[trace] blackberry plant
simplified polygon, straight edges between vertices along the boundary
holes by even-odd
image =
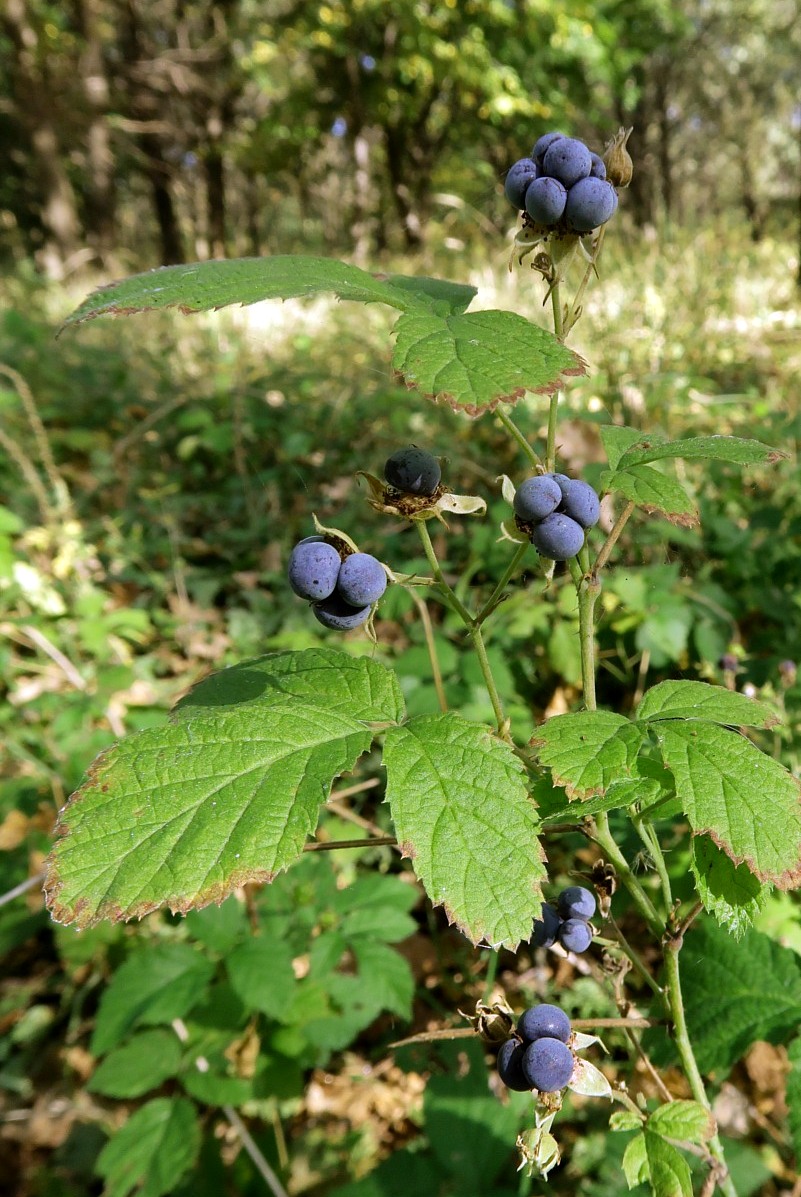
[[[169,723],[130,735],[102,753],[62,810],[45,889],[53,919],[80,928],[142,916],[164,905],[181,914],[223,899],[244,883],[266,884],[301,858],[334,780],[380,746],[396,843],[429,896],[474,946],[584,955],[584,963],[608,984],[634,1057],[676,1066],[682,1075],[680,1099],[660,1081],[660,1099],[639,1103],[582,1055],[598,1038],[552,1005],[540,1005],[517,1021],[501,999],[479,1007],[464,1033],[498,1046],[499,1077],[511,1090],[532,1090],[527,1127],[517,1140],[524,1166],[545,1176],[559,1162],[558,1119],[564,1089],[616,1103],[609,1130],[630,1134],[622,1168],[629,1184],[649,1183],[656,1196],[693,1192],[688,1153],[701,1171],[701,1191],[736,1196],[712,1110],[709,1074],[720,1079],[753,1039],[795,1034],[801,979],[795,955],[750,928],[771,889],[793,890],[801,879],[801,809],[798,780],[758,746],[751,732],[776,724],[774,708],[725,686],[687,679],[665,680],[638,694],[633,711],[597,708],[595,612],[607,568],[635,511],[692,526],[699,513],[670,462],[769,463],[781,455],[758,440],[689,434],[676,440],[609,422],[599,428],[607,460],[599,489],[567,475],[558,454],[561,399],[569,380],[590,368],[566,343],[601,264],[604,239],[633,168],[622,129],[600,157],[575,138],[547,132],[508,173],[506,195],[521,215],[514,250],[519,264],[536,249],[529,277],[551,304],[553,332],[507,310],[469,310],[475,288],[446,280],[373,274],[349,264],[307,255],[174,266],[129,278],[91,294],[66,323],[176,306],[187,312],[327,292],[353,302],[384,304],[394,311],[392,367],[418,397],[449,405],[455,418],[495,420],[520,453],[521,485],[499,480],[508,513],[496,530],[510,551],[506,565],[483,592],[453,576],[429,533],[430,520],[486,515],[485,497],[456,493],[459,478],[426,448],[403,445],[387,459],[382,476],[364,471],[369,506],[416,530],[429,572],[405,573],[403,559],[385,566],[336,529],[322,529],[293,548],[287,580],[325,629],[318,647],[269,654],[211,675],[179,702]],[[575,590],[581,658],[581,701],[535,725],[511,715],[486,645],[498,607],[517,585],[535,605],[558,571]],[[376,637],[371,615],[389,580],[412,593],[420,610],[438,602],[461,624],[494,715],[487,725],[449,708],[428,617],[426,636],[440,712],[409,717],[397,676],[378,651],[350,653],[327,633]],[[569,886],[551,904],[543,900],[548,873],[542,840],[571,832],[587,840],[574,872],[593,886]],[[664,854],[666,834],[688,854],[687,890],[674,894]],[[546,436],[532,444],[515,419],[516,404],[541,409]],[[645,874],[635,869],[632,841],[650,864]]]

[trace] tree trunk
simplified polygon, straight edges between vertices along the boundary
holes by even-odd
[[[208,141],[204,159],[204,166],[206,186],[207,233],[210,257],[223,259],[226,255],[226,213],[225,176],[222,144],[223,122],[220,114],[217,110],[209,118],[206,125]]]
[[[100,264],[106,264],[113,251],[116,239],[116,196],[115,159],[108,117],[111,103],[110,87],[99,29],[102,16],[97,0],[76,0],[76,18],[85,42],[79,70],[90,118],[87,134],[87,182],[86,205],[89,236]]]
[[[165,265],[180,264],[186,261],[172,191],[172,170],[165,158],[161,141],[156,135],[150,133],[140,134],[138,139],[139,145],[145,157],[145,170],[150,183],[154,210],[159,230],[161,249],[161,263]]]
[[[385,142],[388,172],[392,195],[404,240],[406,250],[410,252],[419,249],[423,242],[421,221],[413,203],[412,194],[405,177],[405,168],[408,164],[402,132],[397,128],[384,126],[383,130]]]

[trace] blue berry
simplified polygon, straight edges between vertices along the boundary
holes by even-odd
[[[602,179],[606,179],[606,167],[602,158],[597,154],[591,151],[592,168],[591,166],[590,176]]]
[[[569,194],[563,184],[554,178],[543,176],[533,181],[528,188],[525,197],[525,209],[529,216],[537,223],[548,226],[556,224],[565,210]]]
[[[518,1020],[517,1029],[518,1034],[523,1041],[528,1044],[542,1038],[549,1038],[559,1040],[565,1044],[569,1038],[571,1033],[570,1020],[561,1008],[551,1004],[544,1003],[525,1011]]]
[[[563,498],[561,489],[553,476],[548,474],[527,478],[516,491],[513,502],[514,511],[523,521],[539,521],[554,512]]]
[[[584,530],[576,521],[564,514],[554,512],[532,528],[531,541],[541,556],[553,560],[562,561],[574,557],[584,544]]]
[[[588,232],[606,223],[614,213],[618,205],[617,193],[611,183],[604,179],[595,177],[580,178],[568,191],[565,210],[565,218],[570,228],[578,232]]]
[[[499,1051],[497,1059],[497,1071],[504,1084],[510,1089],[516,1091],[528,1091],[531,1087],[523,1071],[522,1064],[525,1047],[515,1039],[511,1038],[503,1043]]]
[[[538,170],[537,166],[531,158],[523,158],[513,164],[507,173],[504,186],[504,193],[506,197],[515,208],[519,210],[524,209],[526,193],[531,183],[537,178]]]
[[[555,907],[547,903],[543,903],[542,906],[540,919],[533,921],[533,933],[530,941],[533,947],[550,947],[555,943],[561,922],[560,918]]]
[[[525,1049],[522,1064],[523,1072],[531,1087],[541,1092],[556,1092],[564,1088],[571,1079],[575,1065],[573,1054],[562,1040],[552,1038],[539,1038]]]
[[[585,952],[592,942],[593,935],[592,929],[586,920],[579,918],[568,918],[561,924],[558,934],[559,943],[568,951],[579,953]]]
[[[566,478],[559,482],[562,496],[562,500],[558,507],[558,511],[568,516],[582,527],[586,529],[595,525],[600,517],[600,502],[597,492],[588,484],[582,480]]]
[[[341,564],[340,556],[336,549],[321,537],[316,536],[305,539],[297,544],[290,555],[287,572],[291,589],[300,597],[315,601],[326,599],[332,594],[336,586]]]
[[[589,176],[592,166],[592,161],[590,152],[583,142],[576,139],[564,137],[552,143],[545,152],[543,159],[543,173],[559,180],[566,188],[570,188],[581,179]]]
[[[380,562],[370,554],[356,552],[347,557],[341,565],[336,587],[338,595],[353,607],[362,607],[376,602],[383,594],[387,585],[387,574]]]
[[[541,167],[544,155],[550,146],[557,140],[564,138],[564,134],[555,131],[544,134],[540,137],[535,144],[531,153],[531,157],[539,167]]]
[[[557,901],[557,908],[560,915],[563,919],[573,919],[577,918],[588,920],[592,918],[596,910],[596,899],[592,892],[584,887],[576,886],[571,886],[566,888],[561,892]]]
[[[384,470],[384,476],[389,485],[404,493],[431,497],[439,484],[441,479],[441,471],[439,463],[433,455],[415,446],[410,446],[394,452],[387,460]]]
[[[370,614],[371,606],[367,605],[360,609],[355,608],[344,600],[337,592],[320,602],[313,605],[312,609],[317,620],[327,628],[340,631],[349,631],[365,623]]]

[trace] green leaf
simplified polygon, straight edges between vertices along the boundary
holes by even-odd
[[[176,307],[186,314],[218,309],[233,304],[247,305],[269,299],[310,298],[327,291],[343,299],[365,302],[382,302],[402,311],[432,306],[423,286],[411,291],[409,285],[394,286],[390,282],[335,259],[302,255],[277,255],[272,257],[219,260],[156,268],[101,287],[92,293],[64,322],[64,327],[104,315],[128,315],[151,310]]]
[[[477,293],[477,289],[472,285],[457,283],[451,281],[423,276],[409,276],[390,274],[386,276],[376,276],[389,282],[394,288],[410,292],[415,296],[439,305],[444,305],[450,312],[460,312],[465,310]]]
[[[181,1046],[177,1036],[171,1031],[155,1029],[135,1036],[126,1044],[111,1052],[95,1071],[87,1084],[87,1090],[116,1098],[127,1098],[138,1097],[162,1084],[166,1079],[176,1074],[180,1066]]]
[[[690,1100],[676,1100],[665,1104],[652,1113],[648,1119],[648,1130],[665,1137],[701,1145],[716,1133],[716,1125],[713,1116],[697,1102]]]
[[[604,795],[582,801],[579,806],[574,802],[562,803],[542,814],[543,825],[565,821],[571,821],[595,814],[608,812],[638,803],[645,807],[654,803],[662,794],[662,788],[654,778],[635,778],[611,783]]]
[[[627,1145],[622,1162],[622,1169],[626,1178],[629,1189],[632,1189],[649,1180],[649,1173],[645,1137],[644,1133],[639,1133]]]
[[[629,448],[640,440],[642,435],[640,431],[629,427],[612,425],[604,425],[599,428],[600,435],[610,468],[610,472],[614,472],[617,468],[620,459]]]
[[[247,941],[232,951],[227,957],[225,963],[232,988],[249,1010],[261,1012],[281,1021],[292,998],[297,984],[292,964],[292,953],[287,943],[273,937],[257,937]]]
[[[702,1072],[716,1071],[720,1080],[757,1040],[780,1041],[796,1030],[801,1018],[801,957],[791,950],[782,947],[760,932],[750,929],[739,943],[710,920],[696,924],[686,939],[682,957],[682,986],[688,1031]],[[655,1049],[654,1063],[665,1063],[672,1053],[672,1048]]]
[[[737,940],[741,939],[765,905],[771,887],[760,882],[745,864],[736,865],[708,836],[694,836],[692,842],[691,866],[698,894],[706,910]]]
[[[723,687],[699,681],[668,680],[653,687],[645,693],[636,711],[635,718],[640,721],[650,721],[672,719],[699,719],[725,725],[770,728],[776,725],[779,721],[774,709],[769,705]]]
[[[434,905],[443,905],[450,921],[455,922],[474,944],[514,947],[531,934],[532,922],[542,903],[541,883],[545,876],[543,854],[537,839],[538,819],[535,805],[527,792],[524,768],[514,752],[482,725],[470,723],[455,714],[421,716],[387,732],[383,759],[387,770],[387,795],[403,855],[411,860]]]
[[[654,1197],[693,1197],[692,1183],[689,1165],[678,1150],[658,1135],[646,1130],[644,1134],[647,1163]]]
[[[104,1197],[125,1197],[136,1190],[138,1197],[161,1197],[171,1191],[180,1179],[194,1165],[200,1146],[200,1129],[194,1105],[187,1098],[156,1098],[136,1111],[105,1146],[98,1157],[96,1171],[105,1181]]]
[[[316,827],[320,807],[337,775],[350,771],[372,742],[371,724],[396,721],[402,706],[395,676],[376,662],[362,660],[354,670],[346,653],[311,652],[260,658],[199,685],[182,705],[176,723],[132,735],[96,759],[83,786],[70,800],[59,821],[60,838],[49,859],[46,886],[51,913],[56,921],[89,926],[102,919],[138,918],[165,903],[175,912],[222,900],[236,887],[250,881],[268,882],[300,856],[306,839]]]
[[[94,1055],[102,1055],[121,1042],[135,1026],[168,1023],[175,1019],[184,1017],[205,995],[204,991],[214,972],[214,965],[188,945],[180,943],[143,944],[118,968],[102,994],[90,1048]]]
[[[538,727],[530,742],[542,764],[551,768],[555,784],[565,787],[567,797],[583,799],[604,795],[611,783],[629,778],[636,772],[636,759],[644,738],[642,730],[622,716],[608,711],[583,711],[553,717]]]
[[[228,1075],[209,1069],[201,1071],[195,1066],[184,1073],[181,1079],[185,1091],[199,1102],[212,1106],[221,1106],[227,1104],[238,1106],[252,1098],[253,1086],[251,1081],[235,1076]]]
[[[395,949],[385,944],[369,940],[357,940],[352,948],[359,970],[359,982],[363,1000],[374,1005],[376,1012],[383,1010],[391,1011],[406,1020],[410,1017],[412,1000],[414,993],[414,980],[408,961]]]
[[[515,402],[527,391],[550,395],[563,385],[563,376],[586,374],[586,363],[546,330],[511,312],[491,311],[445,315],[420,310],[404,314],[395,326],[396,345],[392,364],[406,384],[419,390],[427,397],[474,416],[493,409],[501,402]]]
[[[609,1127],[612,1132],[622,1132],[639,1131],[643,1125],[643,1118],[631,1111],[627,1110],[615,1111],[610,1117],[609,1122]]]
[[[695,527],[699,522],[697,507],[678,481],[647,465],[639,465],[615,472],[606,472],[601,477],[602,490],[620,494],[648,512],[662,514],[672,522],[683,527]]]
[[[774,463],[787,455],[755,440],[720,435],[691,438],[672,442],[667,442],[656,436],[645,436],[626,450],[617,463],[617,469],[621,470],[648,462],[670,458],[676,458],[708,460],[712,459],[726,461],[737,464]]]
[[[708,723],[690,722],[658,722],[654,727],[666,768],[674,775],[677,796],[695,833],[707,832],[736,864],[744,863],[762,882],[771,882],[783,889],[793,888],[801,877],[801,814],[799,782],[775,760],[761,752],[750,740],[735,732]]]
[[[801,1036],[797,1036],[790,1043],[787,1050],[790,1068],[786,1083],[786,1101],[788,1108],[788,1118],[791,1141],[796,1160],[801,1160]]]

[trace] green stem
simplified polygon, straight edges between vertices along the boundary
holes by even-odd
[[[489,598],[475,617],[475,622],[480,626],[499,604],[509,581],[518,568],[529,547],[528,541],[519,544],[513,556]]]
[[[666,917],[670,913],[673,902],[671,885],[663,852],[655,831],[652,825],[638,816],[633,818],[634,825],[653,861],[661,884]]]
[[[661,1002],[663,999],[663,992],[643,962],[639,954],[628,941],[617,923],[610,913],[609,920],[621,949],[630,961],[635,970],[644,982]]]
[[[601,549],[595,562],[592,572],[596,576],[606,563],[615,544],[634,510],[635,504],[630,500],[622,510]]]
[[[657,911],[648,895],[638,881],[611,833],[606,813],[595,815],[596,828],[593,837],[602,848],[609,862],[613,864],[619,878],[629,892],[632,900],[654,935],[660,939],[665,929],[665,923]]]
[[[443,713],[448,711],[448,707],[431,619],[426,602],[416,594],[412,588],[407,589],[417,607],[423,628],[429,657],[434,685],[440,709]]]
[[[711,1112],[711,1107],[692,1047],[687,1029],[681,989],[678,956],[683,938],[667,937],[664,943],[664,956],[666,980],[666,1005],[673,1022],[675,1043],[694,1098],[705,1109]],[[725,1168],[725,1156],[717,1132],[709,1141],[709,1153]],[[728,1173],[717,1182],[726,1197],[737,1197],[736,1190]]]
[[[542,463],[540,458],[521,431],[510,417],[503,410],[496,410],[495,414],[498,420],[509,433],[529,459],[534,466],[541,467]]]
[[[591,576],[582,575],[577,590],[579,613],[579,627],[582,679],[585,705],[588,710],[596,710],[594,613],[595,605],[601,589],[599,582]]]
[[[480,628],[475,625],[468,632],[478,659],[484,680],[494,711],[499,735],[508,742],[511,742],[508,722],[505,716],[501,701],[493,675]]]
[[[434,549],[425,521],[421,520],[414,520],[421,539],[426,557],[437,585],[440,590],[446,597],[453,608],[468,627],[473,627],[473,616],[445,579]]]

